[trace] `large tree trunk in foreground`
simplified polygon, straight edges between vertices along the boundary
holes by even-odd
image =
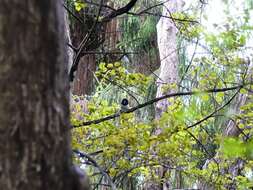
[[[24,1],[20,0],[1,0],[0,13],[0,113],[0,190],[76,190],[79,188],[71,164],[71,160],[68,103],[68,95],[67,58],[65,55],[63,33],[64,31],[63,14],[60,0],[28,0]]]

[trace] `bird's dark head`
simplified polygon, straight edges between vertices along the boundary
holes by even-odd
[[[121,105],[126,106],[128,105],[128,101],[125,97],[123,100],[122,98]]]

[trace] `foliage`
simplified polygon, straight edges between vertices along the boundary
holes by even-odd
[[[76,11],[79,11],[84,8],[88,6],[87,3],[82,2],[78,1],[74,2],[74,4]]]
[[[100,83],[108,84],[109,83],[113,83],[122,86],[127,89],[129,89],[133,87],[137,89],[139,94],[143,94],[147,92],[145,88],[152,79],[151,78],[139,73],[130,73],[124,68],[120,62],[116,62],[114,63],[100,63],[98,71],[96,72],[97,76],[100,80]]]
[[[154,48],[154,39],[156,39],[156,27],[157,19],[154,17],[150,16],[144,19],[142,19],[139,17],[133,16],[129,16],[128,18],[123,21],[122,26],[121,26],[123,31],[124,31],[122,40],[121,41],[118,45],[119,47],[124,48],[130,49],[136,51],[144,50],[145,51],[149,53],[150,49]]]
[[[214,93],[201,93],[191,96],[178,97],[170,100],[170,105],[158,120],[152,117],[147,121],[137,113],[122,113],[119,117],[100,123],[73,129],[73,148],[78,149],[92,156],[118,187],[123,189],[123,181],[132,177],[140,188],[142,183],[152,179],[158,183],[162,181],[157,171],[162,166],[168,170],[165,177],[176,188],[176,176],[179,172],[184,180],[182,186],[186,188],[195,186],[198,181],[205,181],[216,189],[228,189],[231,185],[237,189],[248,189],[253,186],[252,169],[252,111],[253,107],[252,100],[252,85],[246,85],[246,87],[237,91]],[[252,28],[249,16],[249,7],[240,19],[231,17],[228,11],[225,22],[216,25],[216,32],[207,31],[202,25],[188,22],[175,23],[180,30],[179,54],[183,53],[181,63],[180,75],[182,79],[179,89],[183,91],[223,88],[240,84],[247,84],[251,82],[252,68],[247,46],[251,37]],[[82,101],[78,100],[72,104],[72,125],[102,118],[120,112],[120,100],[124,97],[130,97],[130,107],[137,106],[144,101],[149,88],[154,81],[152,77],[137,73],[130,73],[122,61],[113,63],[100,63],[96,73],[97,89],[93,96],[88,98],[81,97]],[[130,16],[121,24],[126,32],[119,46],[135,50],[141,49],[149,52],[152,39],[156,34],[155,25],[158,18],[148,17],[143,20],[137,17]],[[234,122],[240,132],[238,136],[233,138],[224,136],[226,129],[230,122]],[[90,163],[85,160],[81,160],[87,167],[92,177],[92,182],[97,183],[100,179],[97,174],[97,168],[89,167]],[[172,16],[178,19],[195,19],[197,18],[186,13],[176,13]],[[240,164],[240,170],[236,176],[230,171]],[[190,54],[189,49],[194,49],[193,45],[199,51],[204,52]],[[238,103],[245,94],[246,100],[242,106]]]

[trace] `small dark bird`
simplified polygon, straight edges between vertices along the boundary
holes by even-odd
[[[128,110],[129,109],[128,106],[129,103],[127,99],[125,97],[123,100],[122,98],[121,105],[121,112],[124,112]]]

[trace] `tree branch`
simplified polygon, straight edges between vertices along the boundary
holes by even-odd
[[[99,17],[102,10],[103,0],[101,0],[100,2],[99,11],[98,9],[98,14],[96,16],[95,22],[93,24],[91,28],[87,34],[85,36],[79,46],[76,52],[76,54],[74,58],[73,63],[70,70],[69,77],[70,82],[73,82],[74,80],[74,72],[78,69],[78,65],[80,60],[82,51],[84,50],[91,35],[98,23]]]
[[[137,106],[129,109],[123,112],[121,111],[112,115],[107,116],[103,118],[97,119],[98,120],[87,121],[77,125],[71,126],[71,128],[76,128],[90,125],[94,124],[98,124],[118,117],[123,113],[131,113],[137,110],[152,104],[164,99],[175,97],[186,96],[199,94],[204,93],[216,93],[229,91],[241,89],[248,84],[242,84],[237,86],[227,88],[215,89],[210,89],[202,91],[197,91],[181,92],[173,93],[162,96],[151,100]],[[189,128],[190,128],[194,126],[189,126]]]
[[[62,5],[68,13],[81,23],[83,26],[84,24],[84,23],[82,19],[70,10],[67,6],[67,4],[66,6],[63,2]]]
[[[73,152],[77,154],[80,158],[84,158],[88,159],[89,162],[101,172],[101,174],[105,176],[109,182],[110,186],[111,186],[112,190],[116,190],[116,187],[113,182],[111,178],[97,163],[92,157],[85,153],[81,152],[78,150],[73,150]]]
[[[217,109],[215,110],[211,113],[202,119],[191,125],[185,128],[185,130],[187,130],[196,126],[207,120],[212,117],[218,112],[222,110],[224,108],[229,105],[239,92],[239,90],[243,87],[239,87],[241,88],[238,88],[238,90],[226,103]]]
[[[126,5],[124,7],[120,8],[115,11],[112,12],[108,15],[103,18],[101,22],[107,22],[111,20],[116,17],[125,13],[128,13],[134,6],[138,0],[130,0],[130,2]]]

